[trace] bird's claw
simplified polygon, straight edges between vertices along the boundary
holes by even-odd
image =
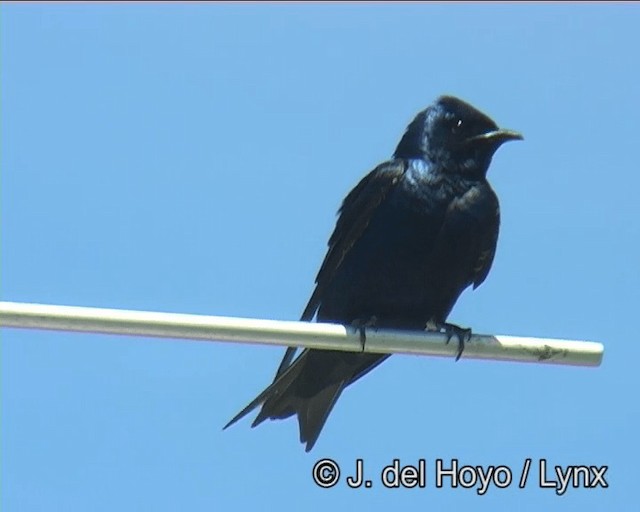
[[[366,334],[365,329],[368,327],[375,327],[377,322],[377,318],[375,316],[371,316],[369,319],[365,320],[361,319],[357,319],[353,321],[351,325],[355,328],[359,330],[361,347],[362,351],[364,352],[366,340]]]
[[[428,328],[431,330],[443,331],[447,337],[446,342],[447,345],[455,335],[458,339],[458,350],[455,361],[459,360],[464,350],[465,343],[471,339],[472,330],[469,328],[462,328],[454,324],[444,323],[441,324],[437,323],[434,325],[428,324]]]

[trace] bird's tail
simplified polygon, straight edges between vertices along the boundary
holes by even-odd
[[[334,405],[344,388],[348,383],[348,379],[333,381],[310,397],[300,392],[298,379],[307,361],[309,351],[305,349],[300,356],[275,379],[273,383],[269,386],[224,426],[224,430],[242,418],[262,403],[262,408],[252,424],[253,428],[267,419],[284,419],[296,414],[298,418],[301,442],[306,444],[306,452],[310,451],[314,445]]]

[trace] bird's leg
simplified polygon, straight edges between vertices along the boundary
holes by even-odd
[[[374,316],[370,316],[368,320],[358,319],[354,320],[351,325],[355,328],[359,330],[360,336],[361,348],[364,353],[366,339],[366,333],[365,331],[367,327],[375,327],[378,319]]]
[[[458,337],[458,350],[455,361],[459,360],[464,350],[465,343],[471,339],[472,330],[469,328],[462,328],[454,324],[443,322],[439,322],[431,320],[427,324],[427,330],[443,331],[447,336],[446,344],[448,344],[453,336]]]

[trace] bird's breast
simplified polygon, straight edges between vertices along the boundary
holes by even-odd
[[[443,291],[440,278],[450,273],[451,265],[455,266],[456,254],[445,254],[435,248],[451,202],[471,190],[470,186],[459,183],[450,183],[446,178],[416,171],[405,176],[381,203],[373,214],[367,227],[348,253],[328,289],[320,312],[322,317],[345,322],[377,316],[380,325],[421,328],[432,315],[446,307],[451,301],[450,295],[458,293],[469,284],[457,275],[453,277],[452,286]]]

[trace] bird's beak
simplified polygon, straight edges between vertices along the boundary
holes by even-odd
[[[500,145],[505,142],[513,140],[523,140],[523,136],[518,132],[512,130],[504,129],[500,129],[492,131],[469,138],[465,141],[466,143],[481,142],[490,142],[494,144]]]

